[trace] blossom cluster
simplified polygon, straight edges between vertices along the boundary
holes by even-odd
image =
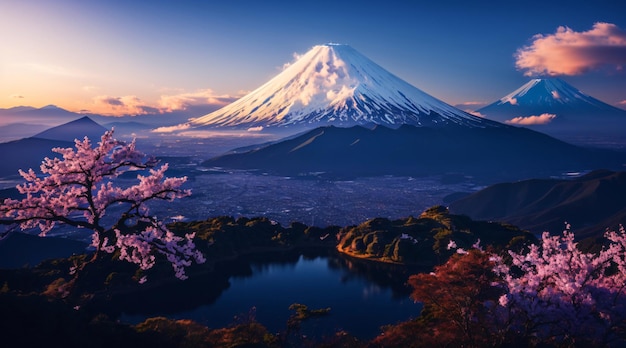
[[[148,203],[155,200],[169,201],[190,195],[191,191],[179,188],[186,182],[186,177],[166,177],[167,163],[156,168],[158,161],[136,149],[135,141],[124,143],[113,138],[113,131],[107,131],[95,148],[87,137],[75,141],[75,148],[56,148],[52,150],[61,156],[43,159],[41,166],[41,175],[36,174],[34,170],[19,171],[25,182],[16,186],[18,190],[25,197],[21,199],[5,199],[0,205],[0,220],[17,224],[22,229],[38,228],[44,237],[56,224],[64,224],[79,228],[86,228],[93,231],[92,244],[96,249],[96,257],[100,252],[111,253],[119,249],[121,259],[136,264],[142,269],[150,269],[155,263],[156,255],[161,254],[171,263],[178,278],[186,279],[185,269],[194,262],[203,263],[204,257],[197,251],[193,242],[193,233],[184,237],[176,236],[155,217],[150,215]],[[116,179],[122,174],[129,171],[149,172],[145,175],[137,174],[138,183],[122,188]]]
[[[508,251],[509,259],[493,253],[489,253],[492,270],[500,279],[491,285],[499,288],[502,294],[494,305],[485,303],[494,309],[491,314],[496,318],[495,322],[503,326],[498,329],[525,337],[533,337],[540,342],[593,342],[606,344],[619,339],[619,331],[626,321],[626,234],[623,225],[616,231],[605,232],[606,244],[600,251],[594,253],[581,251],[568,224],[561,235],[554,236],[544,231],[539,245],[532,244],[523,252]],[[452,240],[449,248],[457,248]]]

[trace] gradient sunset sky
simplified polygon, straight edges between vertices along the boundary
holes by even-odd
[[[464,109],[474,109],[503,97],[529,80],[531,76],[550,75],[559,76],[584,92],[615,106],[626,108],[626,2],[613,0],[575,1],[538,1],[498,2],[454,0],[341,2],[321,0],[308,2],[161,0],[146,1],[110,0],[0,0],[0,109],[23,105],[39,107],[51,104],[73,111],[116,115],[166,112],[199,105],[217,108],[258,87],[280,72],[283,66],[315,45],[330,42],[347,43],[394,74],[435,97]]]

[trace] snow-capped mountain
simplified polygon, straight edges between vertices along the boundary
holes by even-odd
[[[336,44],[325,44],[314,47],[274,78],[242,98],[214,112],[190,121],[191,127],[236,127],[240,128],[288,126],[292,127],[303,126],[310,128],[329,125],[344,126],[379,124],[394,127],[404,124],[420,126],[433,126],[451,124],[458,124],[474,127],[500,126],[501,125],[471,115],[429,95],[387,71],[348,45]]]
[[[481,114],[487,118],[501,122],[518,125],[527,126],[552,134],[580,132],[588,134],[593,131],[606,132],[626,127],[626,111],[607,104],[582,92],[559,78],[538,78],[530,81],[508,95],[489,105],[477,110]]]

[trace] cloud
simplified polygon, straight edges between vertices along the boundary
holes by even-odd
[[[460,103],[453,105],[456,107],[460,109],[477,109],[486,105],[487,105],[487,103],[482,101],[468,101]]]
[[[608,68],[621,71],[626,64],[626,32],[614,24],[598,22],[594,24],[591,30],[581,32],[577,32],[567,27],[560,26],[554,34],[538,34],[534,36],[531,45],[518,49],[515,55],[517,69],[525,71],[525,76],[542,75],[578,75],[594,69]]]
[[[623,100],[619,102],[617,103],[621,105],[626,105],[626,99],[624,100]]]
[[[94,108],[90,111],[109,116],[119,116],[130,115],[134,116],[155,113],[159,113],[159,109],[148,105],[138,97],[132,95],[119,97],[113,97],[104,95],[102,96],[98,96],[94,98]]]
[[[188,123],[184,123],[186,124],[182,124],[173,126],[169,126],[159,127],[155,129],[151,130],[151,132],[156,133],[170,133],[188,129],[190,128],[190,124]]]
[[[558,91],[554,90],[555,91],[551,91],[551,92],[553,99],[560,99],[560,95]]]
[[[476,111],[476,110],[481,108],[482,107],[487,105],[487,103],[486,102],[478,101],[466,101],[468,102],[464,102],[457,104],[454,105],[455,107],[464,111],[470,114],[480,117],[485,117],[481,113]]]
[[[16,94],[14,94],[10,96],[10,98],[17,99],[22,99],[26,98],[22,95]]]
[[[221,107],[230,103],[239,98],[228,95],[217,95],[210,89],[206,89],[202,90],[199,90],[195,92],[182,93],[173,95],[162,95],[158,102],[159,108],[164,112],[168,112],[181,110],[185,110],[191,106],[210,105]]]
[[[282,66],[281,70],[285,70],[291,66],[294,63],[300,59],[300,58],[304,55],[296,52],[295,52],[293,53],[292,54],[292,61],[286,63]]]
[[[263,133],[242,131],[235,130],[231,131],[223,130],[190,130],[188,131],[184,131],[177,134],[179,136],[194,138],[231,138],[235,137],[240,138],[269,138],[273,135]]]
[[[258,132],[262,131],[264,127],[262,126],[258,126],[254,127],[251,127],[246,130],[249,132]]]
[[[109,116],[134,116],[152,114],[162,114],[188,110],[194,113],[200,110],[215,110],[230,103],[239,98],[238,96],[222,95],[215,95],[211,89],[206,89],[193,92],[186,92],[168,95],[161,95],[157,101],[152,103],[147,102],[134,95],[122,96],[108,96],[104,95],[93,97],[93,106],[88,112]]]
[[[484,117],[486,116],[477,111],[467,110],[464,111],[469,112],[467,113],[471,114],[478,117]]]
[[[508,124],[519,125],[542,125],[550,123],[557,116],[554,114],[545,113],[538,116],[534,115],[525,117],[522,116],[513,118],[504,122]]]

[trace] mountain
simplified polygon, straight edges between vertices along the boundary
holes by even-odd
[[[626,154],[598,149],[587,149],[568,144],[538,132],[519,127],[468,127],[461,125],[450,125],[446,127],[418,127],[410,125],[403,125],[396,129],[380,126],[371,129],[359,126],[345,128],[332,126],[320,127],[295,137],[264,146],[252,147],[250,151],[236,151],[204,161],[203,166],[242,169],[256,169],[281,175],[295,176],[322,173],[332,176],[421,175],[452,173],[477,176],[477,180],[483,179],[489,182],[501,179],[517,179],[538,176],[558,175],[565,171],[591,169],[606,166],[618,168],[626,161]]]
[[[17,123],[11,123],[4,125],[0,126],[0,143],[16,140],[33,136],[35,134],[44,131],[50,127],[45,125],[39,124]]]
[[[35,138],[26,138],[4,143],[0,143],[0,162],[3,164],[0,167],[0,177],[18,176],[18,169],[27,170],[30,168],[37,170],[40,166],[42,161],[45,157],[52,157],[56,155],[51,149],[57,147],[73,147],[74,142]]]
[[[623,129],[626,129],[626,111],[609,105],[582,92],[559,78],[544,78],[542,79],[533,79],[508,95],[493,103],[477,110],[482,115],[487,118],[501,122],[529,127],[553,135],[569,135],[580,134],[601,136],[606,135],[621,135]]]
[[[52,125],[67,122],[81,116],[81,115],[71,112],[53,105],[48,105],[41,108],[36,108],[28,106],[21,106],[4,109],[0,109],[0,125],[4,125],[12,123],[26,123]]]
[[[597,170],[576,179],[536,179],[510,183],[502,183],[491,186],[451,203],[448,209],[455,214],[465,214],[474,219],[500,221],[504,221],[536,233],[549,231],[553,234],[559,234],[564,228],[564,223],[569,222],[578,239],[589,236],[601,236],[607,228],[616,229],[619,224],[626,224],[626,207],[623,203],[626,193],[626,172],[617,172],[605,170]]]
[[[70,122],[48,129],[33,136],[33,138],[38,138],[65,141],[72,141],[76,139],[82,140],[86,136],[92,141],[97,142],[107,129],[90,119],[90,118],[86,116]]]
[[[346,127],[357,125],[381,125],[396,127],[405,124],[420,126],[464,125],[470,127],[497,127],[499,124],[468,114],[429,95],[387,71],[348,45],[334,44],[325,44],[314,47],[274,78],[242,98],[214,112],[191,120],[189,125],[196,128],[209,127],[221,127],[250,128],[254,129],[283,127],[311,129],[316,127],[332,125]]]
[[[32,137],[1,143],[0,144],[0,162],[4,164],[0,168],[0,177],[18,176],[18,169],[28,170],[30,168],[37,170],[45,157],[52,157],[56,155],[51,149],[57,147],[67,148],[74,146],[74,139],[82,139],[87,135],[95,144],[107,130],[87,117],[84,117],[49,129],[37,134]]]

